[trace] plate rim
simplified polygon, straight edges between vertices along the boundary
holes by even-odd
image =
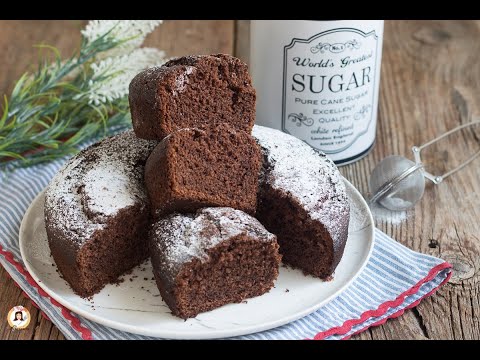
[[[130,325],[116,321],[111,320],[92,313],[66,300],[45,284],[37,275],[27,258],[25,248],[24,250],[25,242],[23,238],[27,224],[26,219],[39,199],[45,192],[46,188],[37,194],[30,204],[23,216],[19,231],[19,246],[22,259],[27,270],[40,288],[46,292],[48,296],[55,300],[63,306],[76,314],[96,323],[118,330],[140,335],[158,338],[173,339],[209,339],[228,338],[256,333],[275,328],[289,323],[304,317],[314,312],[327,304],[336,297],[342,294],[364,270],[372,254],[375,241],[374,231],[375,227],[373,216],[367,203],[363,197],[354,185],[344,177],[342,176],[347,188],[353,191],[362,204],[368,211],[369,226],[367,225],[371,230],[368,239],[368,244],[369,248],[366,256],[358,271],[339,289],[321,301],[303,310],[276,320],[261,324],[247,325],[241,328],[229,330],[221,329],[210,329],[203,334],[199,334],[196,332],[183,332],[162,330],[162,335],[134,325]]]

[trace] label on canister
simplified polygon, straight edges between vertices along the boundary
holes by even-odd
[[[375,137],[383,30],[383,20],[357,21],[322,21],[296,20],[294,21],[252,21],[251,36],[251,68],[254,85],[257,90],[257,124],[279,129],[303,140],[313,147],[326,153],[338,164],[350,162],[364,155],[372,147]]]

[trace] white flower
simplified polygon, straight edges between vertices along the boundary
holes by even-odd
[[[100,37],[108,33],[107,38],[113,39],[117,41],[125,41],[125,42],[103,53],[100,53],[97,58],[102,58],[127,54],[141,45],[147,35],[163,22],[163,20],[91,20],[81,32],[83,36],[87,41],[89,43],[93,42]]]
[[[123,97],[128,94],[128,87],[131,80],[136,74],[146,68],[165,63],[165,52],[152,48],[139,48],[147,35],[163,22],[162,20],[91,20],[81,32],[87,43],[92,43],[102,36],[106,35],[106,39],[121,43],[109,50],[97,54],[95,58],[96,62],[91,65],[93,75],[89,82],[89,92],[75,96],[78,98],[88,95],[89,103],[97,105]]]
[[[89,98],[89,102],[97,105],[123,97],[127,95],[130,82],[139,72],[149,67],[162,65],[165,61],[165,53],[155,48],[141,48],[135,50],[128,54],[107,58],[91,65],[93,72],[93,76],[89,83],[90,89],[87,94]]]

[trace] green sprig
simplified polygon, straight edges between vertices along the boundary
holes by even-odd
[[[10,170],[57,159],[75,153],[79,144],[95,135],[104,135],[110,126],[130,124],[127,97],[96,105],[90,102],[87,95],[90,87],[93,75],[89,65],[99,53],[115,48],[130,39],[116,39],[107,32],[90,43],[83,37],[79,52],[63,62],[59,50],[49,45],[40,45],[39,49],[51,51],[55,57],[53,63],[42,60],[33,74],[25,73],[16,83],[9,98],[4,96],[3,113],[0,119],[0,170]],[[108,79],[95,79],[95,81],[104,81]]]

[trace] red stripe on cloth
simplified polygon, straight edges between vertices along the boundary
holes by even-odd
[[[40,295],[49,299],[51,303],[61,309],[62,314],[71,324],[74,329],[79,332],[84,340],[91,340],[93,339],[91,331],[85,327],[81,325],[79,319],[63,306],[51,297],[42,289],[38,285],[28,272],[19,262],[15,260],[13,254],[5,249],[0,245],[0,254],[9,262],[25,277],[29,284],[36,288]]]
[[[360,330],[346,337],[342,338],[342,340],[348,340],[351,336],[355,335],[364,331],[370,327],[378,326],[383,324],[389,319],[396,318],[402,315],[405,311],[414,307],[418,305],[425,298],[430,296],[448,281],[452,275],[452,272],[450,272],[445,280],[436,287],[433,289],[428,293],[411,304],[405,308],[398,311],[390,316],[370,325],[366,328]]]
[[[346,320],[341,326],[332,328],[323,332],[320,332],[312,339],[317,340],[321,340],[332,335],[343,335],[350,331],[352,327],[366,321],[372,317],[378,317],[383,315],[390,309],[400,306],[406,297],[417,293],[420,287],[425,283],[432,280],[441,271],[447,268],[452,268],[452,265],[447,262],[444,262],[431,269],[425,278],[421,279],[418,283],[398,296],[395,300],[388,301],[382,304],[375,310],[369,310],[365,312],[357,319]],[[416,306],[426,297],[430,296],[450,279],[452,273],[449,273],[446,279],[440,284],[427,294],[405,308],[377,322],[365,327],[351,335],[350,335],[342,339],[347,339],[354,335],[364,331],[373,326],[377,326],[383,324],[389,319],[398,317],[403,314],[405,310]]]

